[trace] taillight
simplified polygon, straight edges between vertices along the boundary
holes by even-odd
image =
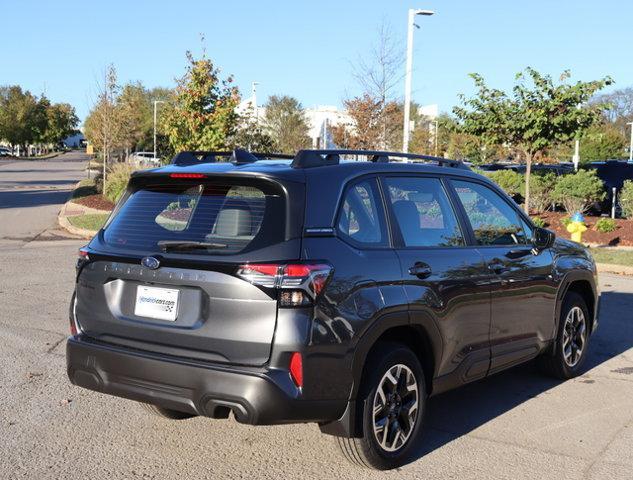
[[[323,290],[332,272],[332,267],[324,263],[317,263],[313,264],[248,264],[242,265],[238,268],[237,275],[253,284],[265,287],[279,289],[279,302],[281,307],[294,307],[310,305]]]
[[[76,266],[77,269],[80,269],[83,264],[88,261],[89,261],[89,255],[88,251],[86,247],[82,247],[78,249],[78,254]]]
[[[207,175],[199,173],[172,173],[169,175],[171,179],[172,178],[192,179],[205,178],[207,177]]]
[[[296,386],[301,388],[303,385],[303,376],[302,357],[299,352],[295,352],[291,354],[290,360],[289,369],[291,377]]]

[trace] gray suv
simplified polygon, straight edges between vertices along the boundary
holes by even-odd
[[[169,166],[136,172],[106,225],[78,255],[76,286],[70,309],[71,336],[67,343],[67,369],[70,380],[78,386],[140,402],[150,411],[174,420],[200,415],[218,419],[233,415],[236,421],[253,425],[317,422],[323,432],[334,436],[348,460],[382,470],[396,467],[414,459],[428,398],[535,358],[546,372],[564,380],[580,373],[590,337],[597,326],[596,267],[587,249],[536,226],[500,188],[456,161],[418,155],[375,151],[303,150],[293,157],[235,152],[181,152]]]

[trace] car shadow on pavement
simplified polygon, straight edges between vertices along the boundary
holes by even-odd
[[[525,402],[540,395],[563,382],[542,374],[537,367],[536,362],[529,362],[509,370],[443,394],[433,397],[429,400],[426,415],[425,434],[419,449],[412,454],[408,462],[413,462],[425,455],[445,445],[513,409]],[[628,312],[633,311],[633,293],[609,292],[602,293],[599,317],[599,327],[590,339],[588,355],[583,365],[583,374],[614,357],[633,348],[633,322]]]
[[[72,180],[64,179],[44,179],[40,180],[10,180],[9,182],[12,186],[17,187],[24,187],[31,186],[36,187],[40,185],[68,185],[69,187],[75,184]]]
[[[19,190],[19,189],[4,191],[0,191],[0,209],[34,207],[44,205],[64,204],[68,198],[71,190],[70,187],[67,189],[43,190],[42,189],[34,190]]]

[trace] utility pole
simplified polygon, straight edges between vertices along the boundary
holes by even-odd
[[[252,82],[252,106],[253,108],[256,121],[258,121],[258,110],[257,97],[257,93],[256,89],[259,84],[259,82]]]
[[[629,125],[631,130],[630,143],[629,158],[629,162],[632,162],[633,164],[633,122],[628,122],[627,125]]]
[[[572,158],[572,159],[574,165],[575,171],[578,171],[579,164],[580,160],[579,147],[579,139],[575,139],[575,152]]]
[[[420,15],[429,16],[434,14],[434,12],[429,10],[409,9],[408,14],[407,45],[405,83],[404,119],[403,132],[403,152],[407,154],[410,134],[410,111],[412,75],[413,49],[413,27],[419,28],[415,23],[415,16]]]

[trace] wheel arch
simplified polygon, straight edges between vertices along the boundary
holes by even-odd
[[[598,295],[593,274],[590,271],[582,270],[580,271],[568,272],[562,283],[557,296],[555,324],[555,332],[558,331],[562,306],[565,296],[570,292],[574,292],[578,294],[585,300],[590,316],[590,322],[591,326],[590,330],[592,333],[597,325],[598,299]]]
[[[357,398],[362,382],[366,375],[367,361],[374,349],[382,342],[395,342],[403,344],[409,347],[419,359],[423,369],[427,394],[432,392],[433,380],[436,376],[442,350],[442,341],[439,331],[431,319],[424,320],[420,323],[410,323],[408,312],[400,312],[386,315],[380,318],[358,341],[352,364],[353,384],[346,409],[342,417],[335,421],[320,425],[321,431],[327,434],[350,437],[357,436],[361,434],[362,405],[357,402]]]

